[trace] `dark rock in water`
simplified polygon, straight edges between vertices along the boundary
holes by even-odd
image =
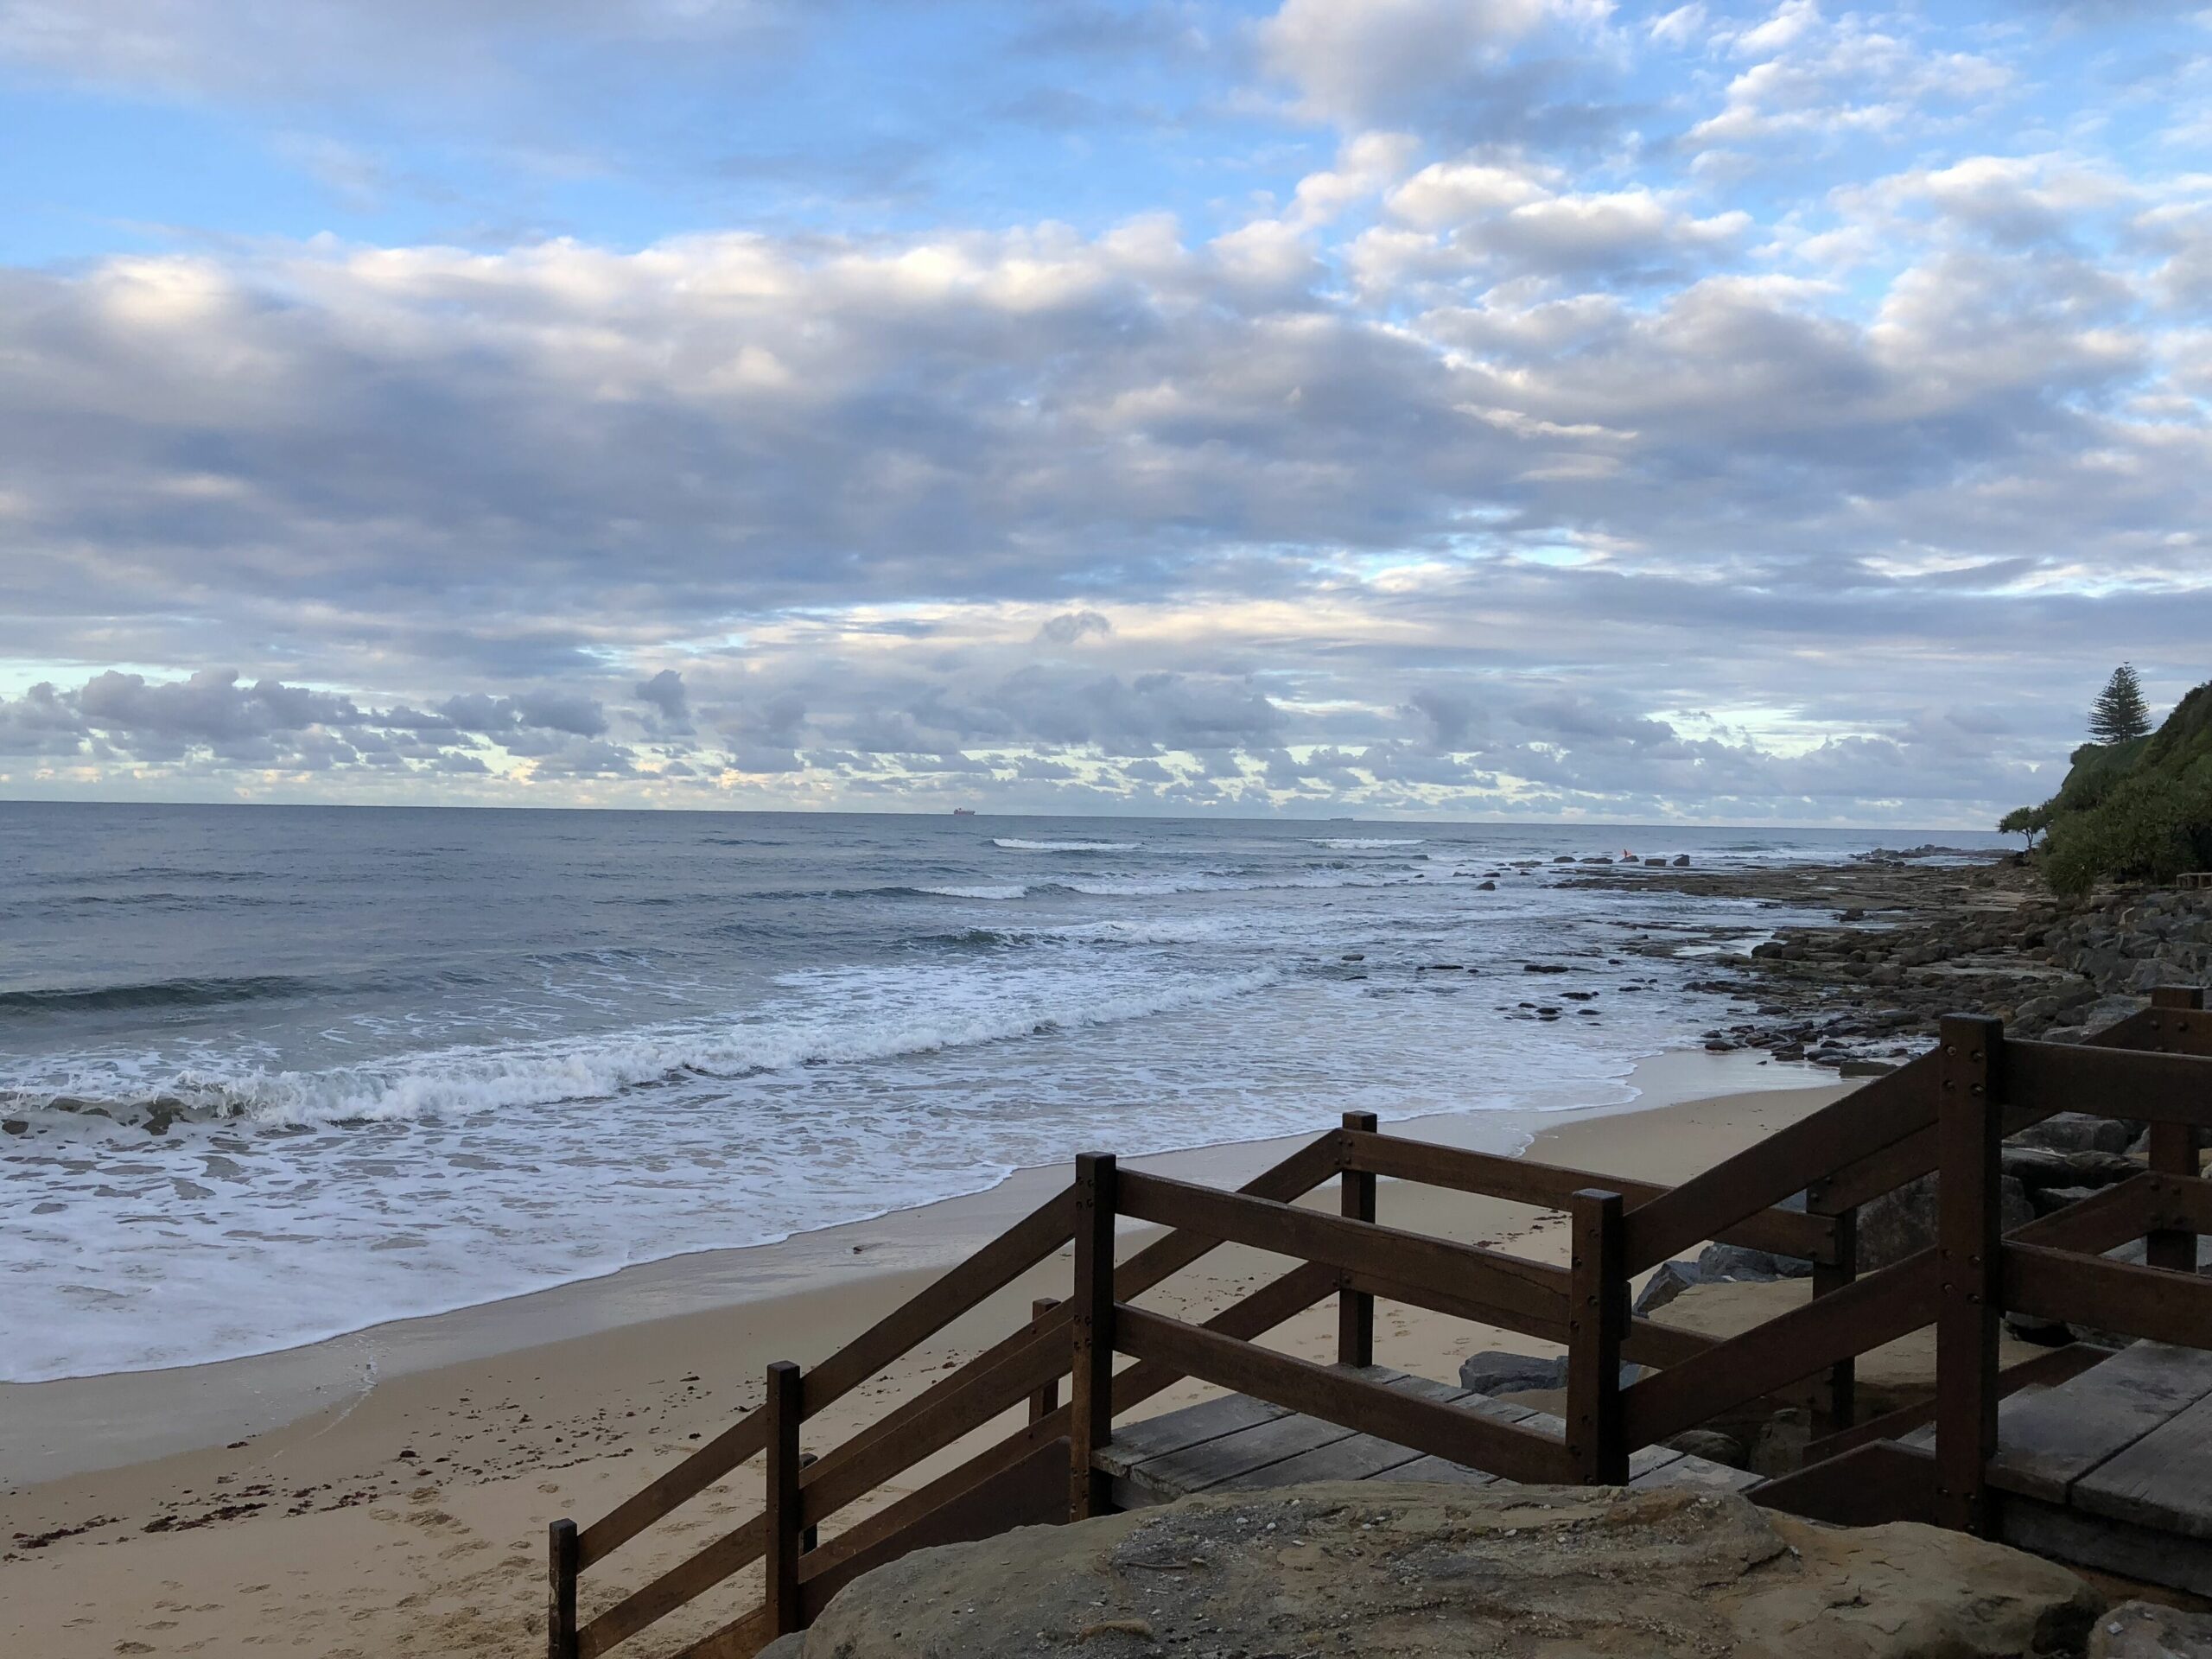
[[[1682,854],[1675,856],[1671,861],[1672,868],[1688,868],[1691,863],[1690,856],[1687,854]]]
[[[1855,1058],[1847,1058],[1837,1062],[1837,1070],[1840,1076],[1845,1077],[1868,1077],[1885,1075],[1898,1069],[1895,1062]]]
[[[1476,890],[1480,891],[1496,891],[1497,885],[1497,881],[1493,880],[1484,880],[1478,884]]]
[[[1344,954],[1339,957],[1341,961],[1351,963],[1364,962],[1365,957],[1363,953],[1355,952]]]
[[[1666,868],[1668,861],[1662,857],[1645,857],[1643,861],[1643,865],[1648,868]]]
[[[1573,855],[1561,855],[1554,857],[1551,861],[1555,865],[1572,864],[1575,862]]]
[[[1560,964],[1538,963],[1526,963],[1523,969],[1525,973],[1545,975],[1564,974],[1571,971],[1567,966]]]

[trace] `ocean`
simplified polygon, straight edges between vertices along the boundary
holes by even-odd
[[[1624,952],[1639,933],[1719,926],[1753,941],[1787,918],[1747,903],[1563,887],[1557,855],[1690,856],[1697,864],[1821,859],[1928,838],[1910,833],[900,816],[47,804],[0,804],[0,1381],[164,1367],[275,1350],[397,1318],[457,1308],[691,1250],[752,1244],[990,1187],[1011,1171],[1101,1147],[1130,1154],[1320,1129],[1339,1116],[1622,1105],[1637,1059],[1696,1039],[1724,1005],[1688,988],[1697,965]],[[1571,964],[1574,977],[1527,976],[1529,962]]]

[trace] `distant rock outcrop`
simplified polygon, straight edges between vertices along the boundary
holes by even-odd
[[[1638,1659],[1890,1659],[2080,1654],[2102,1599],[2063,1567],[1965,1535],[1905,1523],[1862,1529],[1827,1529],[1761,1510],[1735,1494],[1530,1487],[1486,1488],[1364,1482],[1211,1496],[1066,1527],[1026,1529],[982,1542],[920,1551],[863,1577],[837,1596],[809,1633],[771,1646],[775,1659],[1122,1659],[1278,1655],[1635,1656]]]

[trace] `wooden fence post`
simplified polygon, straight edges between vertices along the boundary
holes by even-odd
[[[1371,1295],[1345,1287],[1338,1293],[1339,1363],[1351,1367],[1367,1367],[1374,1363],[1374,1300]],[[1339,1173],[1340,1212],[1344,1217],[1372,1224],[1376,1218],[1376,1176],[1342,1167]],[[1379,1119],[1371,1112],[1350,1112],[1343,1115],[1343,1128],[1349,1131],[1376,1132]]]
[[[1057,1409],[1058,1402],[1058,1381],[1055,1377],[1042,1383],[1032,1395],[1029,1402],[1028,1421],[1033,1424],[1039,1421]],[[1057,1298],[1042,1298],[1033,1300],[1032,1310],[1033,1322],[1048,1314],[1059,1305]]]
[[[2192,1177],[2198,1175],[2198,1131],[2189,1124],[2152,1122],[2148,1129],[2148,1164],[2152,1172]],[[2147,1235],[2145,1262],[2152,1267],[2194,1274],[2196,1264],[2197,1242],[2195,1233],[2179,1230],[2157,1230]],[[2171,1023],[2186,1029],[2189,1014],[2203,1011],[2205,993],[2199,988],[2161,987],[2151,992],[2154,1028],[2162,1031]],[[2161,1039],[2159,1048],[2171,1046]]]
[[[1095,1463],[1096,1453],[1111,1441],[1113,1408],[1115,1230],[1116,1161],[1112,1154],[1078,1154],[1074,1183],[1074,1274],[1071,1325],[1070,1519],[1079,1520],[1110,1512],[1109,1481]]]
[[[548,1659],[578,1659],[577,1582],[579,1573],[578,1529],[572,1519],[563,1518],[549,1525]]]
[[[1849,1287],[1857,1274],[1856,1206],[1834,1207],[1827,1201],[1830,1183],[1824,1179],[1813,1182],[1807,1190],[1807,1212],[1828,1217],[1834,1224],[1834,1248],[1829,1261],[1815,1261],[1812,1275],[1812,1295],[1816,1299]],[[1824,1431],[1831,1433],[1852,1426],[1855,1410],[1855,1359],[1847,1357],[1830,1367],[1827,1381]]]
[[[779,1637],[803,1628],[798,1569],[802,1547],[799,1436],[803,1413],[802,1372],[796,1363],[778,1360],[766,1367],[766,1601],[772,1634]]]
[[[1621,1347],[1630,1323],[1623,1230],[1624,1202],[1619,1193],[1585,1188],[1571,1196],[1572,1253],[1570,1268],[1567,1448],[1580,1483],[1586,1484],[1624,1484],[1629,1476],[1620,1388]]]
[[[1941,1524],[1986,1535],[1994,1529],[1985,1470],[1997,1444],[1999,1394],[1997,1380],[2000,1308],[1998,1294],[2001,1259],[2002,1023],[1986,1016],[1952,1015],[1942,1020],[1939,1033],[1938,1199],[1939,1313],[1937,1324],[1936,1518]]]

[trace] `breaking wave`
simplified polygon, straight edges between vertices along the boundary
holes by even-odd
[[[7,1108],[87,1115],[163,1129],[173,1121],[245,1121],[267,1128],[416,1119],[603,1099],[625,1089],[695,1079],[732,1079],[802,1066],[861,1063],[1143,1018],[1254,992],[1281,978],[1269,969],[1218,977],[1192,978],[1107,996],[1047,994],[981,1007],[917,1008],[886,1014],[715,1026],[696,1022],[643,1028],[616,1036],[431,1051],[390,1063],[310,1071],[249,1070],[228,1073],[182,1070],[149,1090],[118,1097],[111,1077],[73,1077],[34,1097],[21,1090],[0,1091]]]
[[[995,837],[991,844],[1003,849],[1029,851],[1096,852],[1135,850],[1140,843],[1128,842],[1033,840],[1012,837]]]

